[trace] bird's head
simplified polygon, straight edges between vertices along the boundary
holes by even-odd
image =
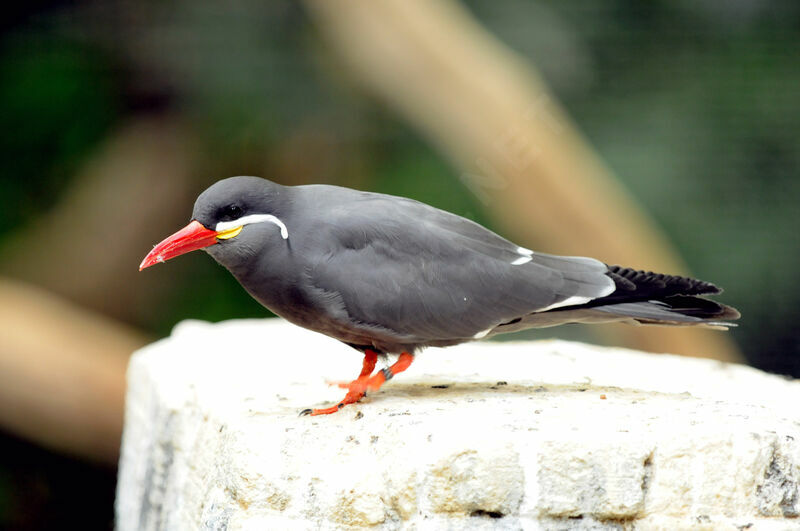
[[[288,229],[279,216],[285,207],[283,195],[284,187],[258,177],[232,177],[217,182],[202,193],[195,202],[191,222],[185,227],[163,240],[150,251],[139,266],[140,270],[197,249],[204,249],[223,265],[230,268],[261,252],[268,245],[288,239]]]

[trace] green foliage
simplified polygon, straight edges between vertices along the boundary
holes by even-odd
[[[375,161],[370,190],[377,192],[412,198],[460,215],[488,226],[492,223],[486,216],[480,203],[468,190],[458,176],[457,172],[417,137],[409,134],[405,138],[401,138],[382,156]]]
[[[167,336],[175,324],[186,319],[195,319],[214,322],[237,318],[265,318],[273,315],[250,296],[227,271],[202,252],[196,252],[170,262],[167,266],[154,267],[148,272],[161,278],[161,288],[166,294],[159,304],[157,311],[142,307],[139,317],[143,325],[149,330],[160,336]]]
[[[0,48],[0,114],[3,118],[4,133],[0,136],[0,158],[3,162],[0,177],[3,192],[0,196],[0,235],[33,219],[55,202],[90,149],[101,140],[118,115],[113,79],[109,76],[108,67],[97,50],[60,39],[52,34],[16,34],[5,39]]]

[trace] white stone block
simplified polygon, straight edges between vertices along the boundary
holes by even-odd
[[[167,529],[482,529],[800,529],[800,383],[742,366],[556,341],[476,343],[422,351],[411,368],[359,403],[330,416],[299,417],[302,408],[331,406],[344,394],[326,380],[351,380],[361,368],[361,354],[335,341],[274,319],[218,323],[182,322],[170,337],[136,352],[131,362],[116,508],[119,531]]]

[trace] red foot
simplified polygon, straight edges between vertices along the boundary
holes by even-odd
[[[345,405],[357,402],[369,391],[377,391],[387,380],[404,371],[410,366],[414,359],[411,354],[404,352],[393,365],[370,376],[376,364],[378,354],[367,349],[359,378],[349,383],[338,383],[339,387],[349,390],[343,400],[335,406],[322,409],[305,410],[300,414],[308,414],[312,416],[335,413]]]

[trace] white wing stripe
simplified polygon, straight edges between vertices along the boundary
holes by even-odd
[[[583,304],[593,300],[593,297],[589,297],[573,296],[564,300],[550,305],[541,309],[535,311],[542,312],[556,308]]]
[[[475,339],[480,339],[486,336],[490,332],[494,329],[493,328],[489,328],[480,332],[479,332],[472,337]]]

